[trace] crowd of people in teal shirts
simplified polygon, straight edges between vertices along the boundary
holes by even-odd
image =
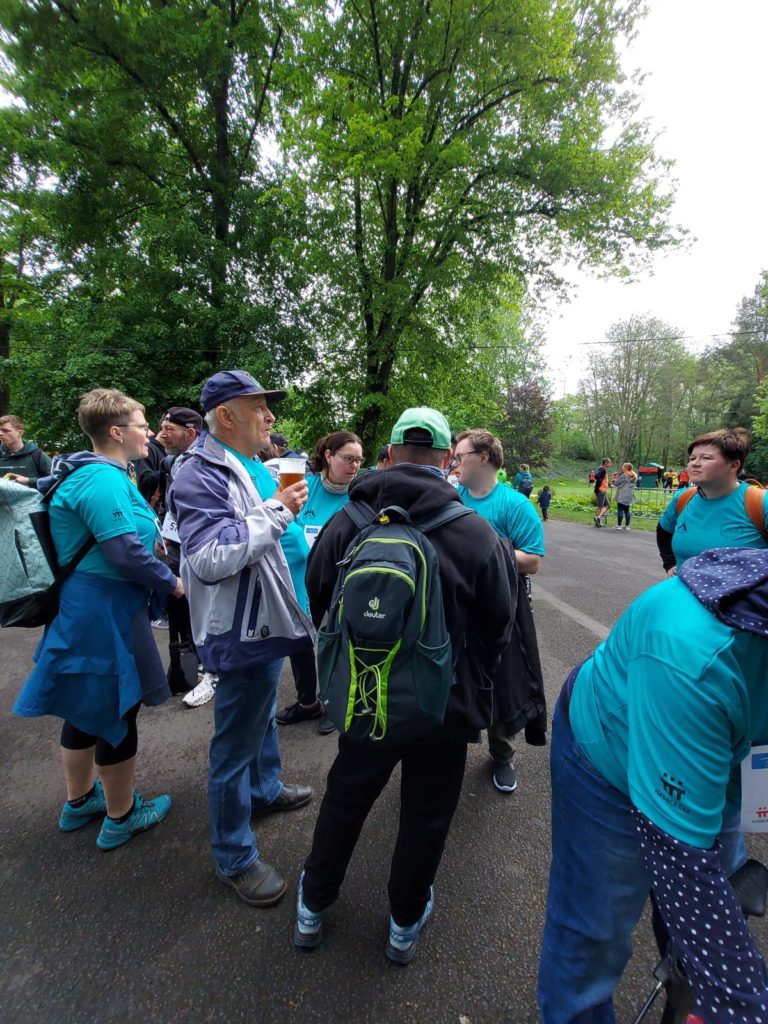
[[[694,438],[687,451],[691,490],[674,496],[659,522],[656,541],[667,578],[632,603],[591,657],[571,671],[560,692],[552,723],[552,859],[538,983],[539,1010],[545,1024],[612,1024],[613,992],[631,954],[631,935],[652,890],[660,943],[674,942],[693,991],[694,1009],[707,1024],[768,1022],[768,973],[727,879],[746,859],[740,775],[753,747],[768,743],[768,523],[764,491],[741,479],[750,441],[743,430],[719,430]],[[61,747],[67,794],[58,825],[69,832],[99,818],[98,847],[110,851],[163,820],[173,804],[168,794],[144,800],[134,789],[138,709],[167,698],[164,673],[149,627],[147,593],[183,596],[184,584],[155,553],[158,529],[152,510],[130,480],[130,461],[146,456],[148,429],[142,405],[110,389],[96,389],[80,401],[79,422],[94,448],[59,460],[40,490],[56,488],[51,504],[52,535],[62,563],[92,534],[96,544],[62,593],[61,611],[37,648],[36,664],[13,709],[21,716],[52,714],[63,719]],[[304,571],[319,531],[343,508],[364,460],[361,439],[340,429],[320,438],[309,458],[306,502],[293,501],[290,488],[281,492],[269,458],[252,458],[219,440],[227,459],[286,520],[280,537],[298,610],[309,613]],[[544,530],[533,503],[530,468],[522,464],[511,485],[499,479],[505,457],[499,439],[479,427],[454,436],[446,474],[463,501],[512,546],[520,575],[535,576],[545,554]],[[316,719],[326,734],[313,652],[302,648],[290,657],[298,699],[265,721],[266,730]],[[513,738],[494,722],[488,729],[492,784],[501,795],[516,791]],[[282,787],[285,810],[309,801],[307,787]],[[216,409],[232,381],[214,379],[207,409]],[[382,452],[375,472],[394,472]],[[687,637],[685,663],[678,657],[681,637]],[[249,375],[233,371],[236,388]],[[285,395],[262,390],[244,394]]]

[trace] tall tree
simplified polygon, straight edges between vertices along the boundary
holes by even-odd
[[[429,302],[445,303],[459,290],[487,287],[510,269],[523,278],[537,272],[549,277],[553,259],[571,256],[621,272],[641,252],[673,243],[676,234],[666,223],[670,200],[659,184],[665,169],[656,157],[646,127],[636,120],[633,97],[619,67],[618,48],[633,30],[641,4],[635,0],[515,0],[397,0],[342,0],[331,12],[318,8],[308,13],[304,68],[307,78],[293,116],[286,121],[286,142],[310,193],[307,251],[317,283],[317,313],[328,322],[329,358],[343,361],[354,384],[356,422],[368,448],[376,440],[406,339],[420,336]]]
[[[664,398],[673,403],[678,396],[673,392],[687,354],[676,329],[653,317],[634,317],[611,326],[605,345],[596,347],[588,356],[588,373],[580,383],[580,390],[586,404],[590,435],[595,449],[615,454],[618,460],[642,461],[655,454],[654,445],[662,444],[661,435],[669,432],[669,410]]]
[[[547,387],[539,380],[529,379],[510,385],[507,392],[504,410],[504,418],[497,427],[505,452],[507,465],[523,462],[540,467],[548,461],[554,450],[553,430],[555,421],[552,401]]]
[[[119,4],[88,0],[7,0],[0,13],[6,63],[3,87],[22,100],[28,136],[35,142],[54,183],[48,224],[60,270],[46,281],[52,321],[46,338],[53,360],[73,388],[118,364],[148,401],[160,403],[194,393],[201,377],[224,358],[253,366],[272,381],[297,374],[308,356],[296,300],[300,286],[296,268],[286,266],[281,251],[293,200],[280,190],[278,172],[261,157],[262,140],[273,132],[275,98],[292,72],[297,9],[248,2],[125,0]],[[141,371],[148,360],[173,372],[163,383]]]

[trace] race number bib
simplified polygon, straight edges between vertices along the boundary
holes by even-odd
[[[305,525],[304,530],[305,538],[310,549],[311,549],[317,536],[323,527],[316,525]]]
[[[742,801],[740,830],[753,833],[768,832],[768,745],[753,746],[741,765]]]
[[[166,540],[170,540],[180,545],[180,542],[176,520],[171,514],[170,512],[166,512],[163,522],[161,530],[162,537]]]

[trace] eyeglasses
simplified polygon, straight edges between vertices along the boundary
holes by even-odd
[[[116,423],[112,425],[114,425],[122,428],[135,427],[145,432],[149,432],[150,428],[149,424],[146,423],[142,424],[120,423]]]
[[[333,453],[348,465],[361,465],[365,459],[362,457],[360,457],[337,453]]]
[[[454,455],[454,460],[457,465],[460,465],[466,457],[471,454],[482,454],[474,449],[469,451],[462,454]]]

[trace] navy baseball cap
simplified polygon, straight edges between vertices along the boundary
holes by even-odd
[[[262,395],[269,403],[279,402],[286,398],[287,392],[279,390],[268,390],[258,383],[252,375],[245,371],[239,370],[227,370],[218,372],[207,379],[204,383],[200,399],[203,409],[208,412],[229,400],[234,398],[252,395]]]

